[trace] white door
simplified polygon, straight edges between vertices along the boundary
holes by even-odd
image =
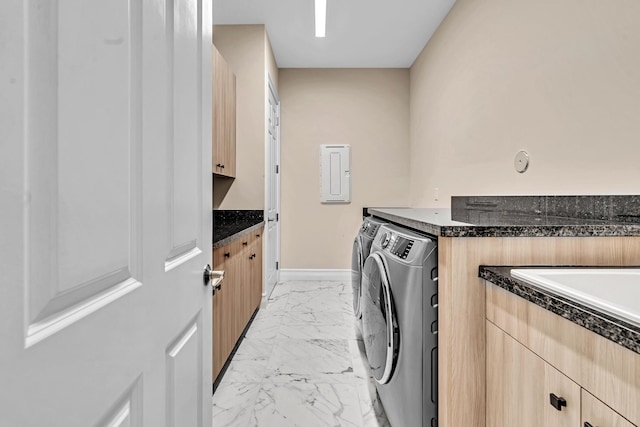
[[[211,288],[203,286],[203,267],[211,258],[211,3],[206,0],[1,0],[0,5],[0,386],[0,425],[4,427],[139,426],[211,426]]]
[[[266,253],[265,260],[265,294],[268,299],[279,277],[280,227],[279,205],[280,197],[280,165],[280,102],[274,84],[268,75],[267,118],[267,172],[266,186],[266,216],[267,220],[265,246]]]

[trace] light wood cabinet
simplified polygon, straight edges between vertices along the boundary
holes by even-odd
[[[490,353],[485,345],[485,288],[478,276],[478,265],[583,265],[606,266],[636,266],[640,257],[640,237],[438,237],[438,288],[439,312],[438,339],[439,343],[438,360],[439,379],[438,384],[438,420],[441,427],[485,427],[486,391],[485,359]],[[630,420],[636,424],[640,424],[636,419],[640,419],[640,396],[634,401],[630,398],[633,387],[627,380],[614,383],[623,385],[621,390],[606,390],[611,394],[619,394],[625,408],[615,406],[597,393],[592,393],[622,414],[636,414]],[[630,363],[630,356],[621,360],[620,368],[611,368],[623,378],[636,378],[640,385],[640,369],[625,368],[623,363]],[[598,376],[589,380],[589,384],[597,382],[602,389],[613,384]],[[562,372],[579,383],[562,368]],[[558,367],[556,361],[551,361],[551,365]],[[521,307],[516,303],[512,303],[512,307]],[[609,349],[608,343],[601,348]],[[602,353],[597,359],[606,357]],[[614,346],[618,345],[609,341]]]
[[[579,426],[581,404],[580,386],[569,379],[538,356],[509,336],[487,320],[486,335],[488,352],[487,357],[487,398],[486,425],[494,427],[540,427],[560,427]],[[552,394],[555,398],[553,401],[557,408],[552,403]]]
[[[640,355],[576,324],[486,281],[486,382],[487,386],[486,409],[486,426],[532,425],[579,427],[632,427],[640,425]],[[559,412],[571,413],[571,419],[557,425],[544,413],[545,423],[530,423],[530,416],[539,411],[540,398],[526,394],[541,386],[544,382],[547,410],[556,411],[549,403],[549,394],[553,393],[566,399],[568,405]],[[562,386],[558,378],[565,378],[574,388]],[[550,378],[549,373],[556,371],[556,379]],[[544,375],[539,371],[544,365]],[[575,386],[580,394],[575,396]],[[577,418],[573,408],[578,409]]]
[[[230,257],[232,252],[235,252],[235,245],[231,244],[221,248],[214,249],[213,254],[213,260],[214,270],[225,271],[225,277],[221,283],[221,288],[213,296],[212,318],[213,334],[213,379],[217,377],[221,369],[232,350],[237,339],[234,335],[234,331],[229,326],[229,319],[233,317],[234,295],[234,290],[235,282],[230,278],[231,272],[234,267]]]
[[[213,264],[215,270],[224,270],[225,274],[220,290],[214,292],[213,300],[213,379],[217,378],[256,309],[260,306],[262,291],[262,229],[247,234],[224,246],[213,250]]]
[[[635,426],[612,409],[583,389],[582,392],[582,426],[587,427],[633,427]]]
[[[213,45],[213,127],[212,131],[213,139],[213,157],[212,170],[214,174],[235,178],[236,174],[236,77],[227,63]]]
[[[252,265],[250,269],[251,273],[250,281],[251,285],[250,293],[249,297],[251,302],[251,307],[256,307],[260,305],[262,300],[262,283],[263,271],[262,267],[263,263],[262,250],[262,231],[258,231],[251,250],[252,256],[251,261]]]

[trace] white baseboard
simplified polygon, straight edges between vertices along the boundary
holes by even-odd
[[[332,281],[351,282],[351,270],[347,269],[282,269],[280,272],[280,277],[279,282],[296,281]]]

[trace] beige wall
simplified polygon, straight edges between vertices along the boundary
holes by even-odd
[[[502,194],[637,194],[640,187],[640,2],[636,0],[459,0],[411,69],[411,204],[416,207],[449,206],[449,195]],[[532,165],[525,174],[515,173],[512,160],[519,149],[529,150]],[[434,201],[434,188],[439,188],[440,200]]]
[[[213,36],[214,44],[233,70],[237,78],[236,131],[236,154],[237,170],[235,179],[214,178],[213,189],[213,209],[248,209],[259,210],[264,208],[264,177],[266,128],[265,124],[266,104],[266,70],[269,70],[277,86],[277,68],[264,25],[220,25],[214,27]]]
[[[281,69],[279,78],[281,103],[281,163],[282,269],[350,269],[352,243],[362,219],[362,207],[367,206],[404,206],[408,205],[409,105],[409,71],[396,69]],[[352,195],[351,204],[321,204],[319,190],[319,144],[351,144]]]

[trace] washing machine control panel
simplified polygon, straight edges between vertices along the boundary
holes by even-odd
[[[379,224],[372,223],[368,221],[367,222],[366,219],[361,228],[361,232],[368,236],[373,238],[376,234],[379,227]]]
[[[402,259],[406,259],[410,251],[414,244],[414,240],[407,239],[403,237],[399,236],[395,236],[394,242],[390,250],[392,254],[397,256]]]
[[[387,247],[391,241],[393,237],[391,233],[387,232],[385,232],[385,233],[381,235],[380,242],[383,249]]]

